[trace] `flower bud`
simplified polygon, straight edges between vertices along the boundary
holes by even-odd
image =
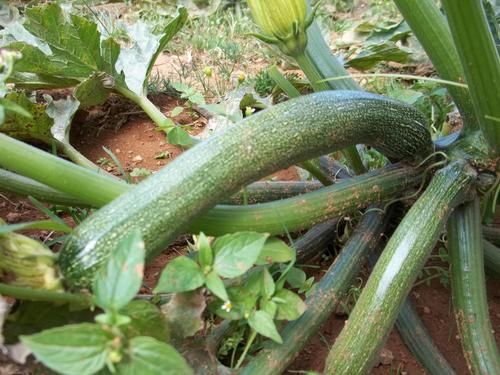
[[[267,43],[277,44],[284,53],[290,56],[294,56],[302,54],[307,44],[307,39],[306,30],[313,20],[313,14],[307,18],[307,7],[306,0],[248,0],[248,4],[250,8],[253,18],[263,33],[263,35],[254,35]]]
[[[0,271],[7,277],[9,284],[39,289],[56,290],[62,290],[61,282],[55,262],[56,257],[54,253],[47,248],[41,243],[26,236],[15,233],[8,233],[0,235]],[[0,226],[3,222],[0,219]]]

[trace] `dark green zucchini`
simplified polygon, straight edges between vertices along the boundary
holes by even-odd
[[[391,158],[399,159],[428,154],[432,148],[432,142],[423,116],[416,110],[405,104],[372,94],[344,91],[333,91],[307,95],[272,107],[246,119],[225,131],[195,146],[183,154],[158,173],[147,179],[97,212],[79,226],[69,237],[60,253],[60,267],[69,284],[76,286],[88,286],[98,267],[116,247],[117,243],[129,232],[137,228],[142,233],[149,256],[157,254],[188,226],[191,220],[250,182],[293,164],[359,143],[371,145]]]

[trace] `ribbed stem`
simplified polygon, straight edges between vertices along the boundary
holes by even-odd
[[[480,0],[443,0],[442,2],[459,56],[461,60],[469,90],[474,106],[476,116],[490,148],[495,155],[500,154],[500,105],[500,58],[493,38]]]
[[[253,231],[280,234],[309,228],[316,224],[343,214],[364,208],[370,204],[382,202],[396,196],[401,192],[417,184],[421,178],[420,170],[389,166],[380,171],[373,172],[340,182],[332,186],[326,187],[314,192],[283,200],[260,204],[243,206],[231,206],[219,205],[205,214],[193,220],[190,224],[189,230],[193,233],[203,232],[208,235],[215,236],[241,231]]]
[[[126,191],[128,187],[125,183],[83,167],[79,167],[72,163],[40,150],[0,133],[0,162],[1,166],[15,172],[33,179],[75,197],[87,204],[93,206],[102,206]]]
[[[434,0],[394,0],[401,13],[426,52],[433,64],[439,75],[442,79],[457,82],[464,82],[465,80],[463,69],[447,22]],[[462,115],[465,125],[465,131],[478,129],[478,123],[468,91],[464,89],[451,86],[446,87]]]
[[[373,211],[366,214],[354,232],[338,257],[315,288],[312,294],[308,297],[306,302],[308,307],[303,315],[298,319],[287,324],[281,334],[283,345],[271,344],[263,350],[242,370],[241,375],[263,375],[267,374],[271,375],[283,373],[295,358],[296,353],[304,347],[310,338],[314,336],[324,322],[331,314],[351,284],[371,250],[375,248],[380,240],[386,224],[380,212]]]
[[[395,324],[403,341],[413,355],[431,375],[453,375],[455,372],[436,346],[424,324],[418,314],[408,297],[403,303]]]
[[[329,88],[326,82],[320,82],[323,78],[317,71],[314,64],[313,65],[312,59],[309,55],[303,54],[299,54],[301,55],[294,56],[294,58],[308,79],[315,92],[328,90]]]
[[[454,206],[460,203],[466,197],[476,175],[466,163],[455,162],[435,174],[427,189],[409,211],[392,236],[370,277],[346,325],[336,341],[328,356],[326,364],[326,374],[357,374],[366,373],[370,370],[396,319],[401,306],[436,242]]]
[[[500,228],[496,227],[487,226],[483,226],[482,229],[483,237],[487,240],[496,245],[500,245]]]
[[[500,280],[500,249],[494,245],[487,241],[483,240],[484,258],[485,268],[488,274],[489,275],[494,277]]]
[[[0,283],[0,295],[8,296],[23,300],[57,302],[74,304],[82,307],[87,306],[92,306],[92,298],[90,295],[66,293],[21,287],[4,284]]]
[[[481,226],[481,216],[479,200],[478,198],[457,208],[450,218],[448,226],[448,245],[451,267],[451,283],[454,309],[464,353],[469,369],[475,374],[500,374],[500,355],[493,336],[488,307],[485,284],[483,252]]]

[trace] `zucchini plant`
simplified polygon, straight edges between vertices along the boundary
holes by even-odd
[[[54,203],[97,208],[93,213],[66,235],[56,261],[51,258],[50,275],[65,284],[65,293],[27,289],[22,285],[0,285],[0,293],[23,299],[62,300],[92,304],[81,291],[92,289],[95,303],[106,312],[96,317],[97,325],[85,323],[103,346],[89,373],[100,371],[107,363],[107,370],[129,373],[135,357],[150,341],[127,337],[120,326],[131,323],[120,310],[138,291],[137,283],[124,289],[115,264],[123,259],[123,244],[129,241],[147,260],[155,257],[184,232],[219,236],[213,243],[200,234],[192,256],[175,258],[164,270],[156,292],[176,294],[165,307],[167,318],[180,329],[169,339],[192,367],[209,372],[232,371],[211,360],[226,333],[238,342],[221,344],[234,350],[230,365],[245,374],[283,373],[309,337],[315,333],[347,291],[366,257],[380,242],[389,221],[394,220],[391,204],[406,198],[413,203],[387,242],[346,324],[326,358],[325,372],[333,374],[368,374],[397,319],[399,328],[421,325],[406,297],[439,238],[448,230],[454,306],[467,364],[477,373],[500,373],[499,356],[488,320],[483,261],[498,275],[498,247],[482,240],[483,233],[493,242],[495,230],[482,230],[480,221],[487,223],[496,208],[500,177],[497,163],[500,143],[500,57],[480,0],[442,1],[445,17],[434,1],[394,0],[443,80],[467,85],[452,85],[449,92],[461,114],[463,126],[459,134],[433,144],[425,117],[413,107],[385,97],[364,92],[352,79],[345,79],[347,72],[331,53],[314,21],[315,12],[305,0],[249,0],[250,9],[262,33],[258,38],[277,47],[301,66],[316,93],[297,97],[255,114],[190,149],[157,173],[132,186],[94,170],[79,166],[0,133],[0,184],[0,188]],[[285,283],[307,290],[305,280],[297,283],[293,276],[296,257],[285,244],[268,236],[304,230],[324,221],[363,210],[363,217],[336,261],[303,302],[296,294],[284,288]],[[219,204],[249,184],[277,170],[341,149],[357,176],[317,190],[291,197],[287,187],[271,193],[284,199],[249,205]],[[410,343],[418,358],[431,373],[452,373],[430,337]],[[220,317],[245,323],[217,325],[201,348],[186,338],[201,330],[200,317],[205,308],[204,288],[211,293],[209,311]],[[367,174],[356,147],[360,143],[372,147],[386,156],[392,164]],[[51,363],[40,343],[53,341],[43,332],[23,340],[44,363]],[[35,78],[22,61],[11,70],[12,61],[4,61],[4,82],[9,76]],[[150,356],[162,353],[188,373],[187,365],[175,350],[163,342]],[[258,333],[275,341],[245,362]],[[2,99],[0,109],[23,111]],[[34,48],[23,44],[20,52],[33,57]],[[72,373],[74,368],[52,366],[57,372]],[[47,81],[62,79],[49,71]],[[261,184],[259,189],[246,191],[260,194],[267,187]],[[118,61],[105,65],[115,73]],[[32,18],[43,11],[35,7],[30,12]],[[103,273],[117,276],[104,282]],[[291,320],[285,325],[275,325],[277,320]],[[102,326],[110,330],[102,341]],[[5,233],[17,228],[0,226]],[[33,22],[26,27],[35,30],[39,25]],[[72,22],[84,23],[83,18],[75,17]],[[310,230],[309,237],[321,232]]]

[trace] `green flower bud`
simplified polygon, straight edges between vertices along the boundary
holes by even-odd
[[[287,55],[292,56],[296,56],[303,53],[307,44],[307,39],[306,30],[312,22],[314,15],[307,16],[307,9],[306,0],[247,0],[248,4],[250,8],[253,18],[263,33],[263,35],[254,35],[267,43],[275,44]]]
[[[10,284],[20,286],[39,289],[56,290],[63,290],[57,268],[55,262],[56,257],[54,253],[47,248],[41,243],[26,236],[15,233],[0,234],[0,271],[5,277]],[[0,226],[2,221],[0,219]]]

